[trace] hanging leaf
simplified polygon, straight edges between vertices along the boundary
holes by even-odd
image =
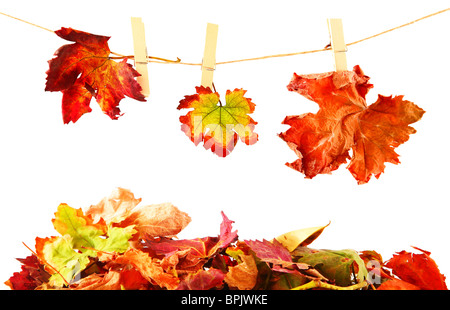
[[[236,89],[233,91],[227,90],[225,98],[226,104],[221,103],[219,93],[213,92],[208,88],[202,87],[196,87],[197,94],[186,96],[179,104],[178,109],[193,109],[179,119],[182,124],[182,130],[191,140],[196,145],[203,141],[205,149],[211,149],[212,152],[221,157],[225,157],[231,153],[235,146],[239,137],[244,144],[251,145],[258,141],[258,135],[252,131],[257,123],[248,115],[254,112],[255,104],[248,98],[244,97],[246,91],[242,89]]]
[[[379,95],[377,101],[368,107],[365,98],[368,90],[374,86],[368,83],[369,77],[365,76],[359,66],[355,66],[353,71],[332,72],[320,74],[302,75],[295,74],[288,87],[288,91],[294,91],[315,102],[320,106],[318,112],[286,117],[283,123],[291,126],[287,131],[279,135],[297,155],[299,159],[286,165],[305,174],[306,178],[312,178],[319,174],[330,173],[351,159],[347,167],[359,184],[367,183],[373,174],[377,179],[384,171],[386,161],[397,165],[400,161],[394,149],[409,139],[409,135],[417,131],[408,125],[417,122],[425,112],[410,101],[403,100],[403,96],[387,97]],[[352,149],[352,157],[349,156]]]
[[[140,75],[131,65],[127,63],[127,59],[117,62],[110,58],[110,50],[107,42],[109,37],[96,35],[68,28],[62,28],[54,32],[61,38],[75,43],[61,46],[56,52],[54,58],[49,61],[49,69],[47,73],[46,91],[59,91],[63,92],[62,105],[63,123],[76,122],[83,114],[93,111],[90,107],[90,100],[94,97],[104,113],[112,119],[117,119],[122,115],[118,103],[126,96],[141,101],[145,101],[145,97],[141,92],[142,88],[137,82],[135,78]]]

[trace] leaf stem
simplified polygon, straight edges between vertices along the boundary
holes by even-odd
[[[53,270],[59,275],[60,275],[63,280],[66,284],[68,287],[69,285],[69,283],[59,271],[44,260],[37,255],[34,251],[23,242],[22,243],[23,245],[34,254],[39,261],[44,265],[46,265],[48,266]]]
[[[212,83],[212,86],[215,93],[217,93],[214,83]],[[220,95],[219,98],[219,104],[221,108],[223,106],[221,100],[220,99]]]
[[[368,285],[367,281],[365,281],[349,286],[343,287],[323,282],[319,280],[313,280],[303,285],[298,286],[294,288],[291,289],[294,290],[306,290],[316,288],[323,288],[331,290],[355,290],[367,287]]]

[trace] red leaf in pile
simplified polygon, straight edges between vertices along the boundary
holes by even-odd
[[[211,268],[207,270],[200,270],[195,273],[190,273],[180,284],[176,290],[207,290],[221,286],[225,276],[223,272],[217,269]]]
[[[402,251],[394,255],[385,265],[387,267],[392,269],[392,273],[405,282],[416,286],[424,290],[448,290],[445,281],[445,276],[441,274],[435,261],[430,256],[431,253],[418,248],[414,248],[422,252],[421,254],[416,254],[404,251]],[[390,279],[386,282],[392,281]],[[386,285],[391,285],[387,283]]]
[[[50,276],[44,269],[43,265],[39,261],[35,255],[31,255],[23,259],[16,259],[22,263],[21,270],[20,272],[16,272],[4,283],[14,290],[33,290],[37,287],[43,283],[47,282]]]
[[[222,211],[223,220],[220,226],[220,235],[217,237],[208,237],[192,239],[185,239],[179,240],[164,238],[146,239],[144,248],[149,252],[159,256],[164,256],[167,258],[165,262],[168,264],[175,264],[177,269],[186,270],[190,270],[200,268],[211,256],[215,255],[218,250],[222,248],[226,248],[229,244],[238,239],[237,231],[232,231],[232,225],[233,221],[230,221]],[[170,257],[174,254],[177,258]],[[168,262],[169,259],[171,263]]]
[[[420,290],[421,288],[408,282],[393,278],[394,279],[390,279],[387,281],[382,283],[377,289],[378,290]]]
[[[263,241],[255,240],[244,240],[245,243],[250,247],[252,251],[254,251],[257,257],[266,262],[280,265],[285,266],[289,266],[293,264],[291,256],[289,252],[286,248],[281,245],[281,243],[276,240],[272,242],[263,239]]]
[[[143,252],[136,249],[130,249],[123,254],[119,256],[109,263],[112,267],[116,265],[120,265],[135,268],[146,280],[152,284],[169,289],[175,289],[179,284],[179,279],[171,274],[165,272],[158,261],[147,254]]]
[[[109,37],[96,35],[68,28],[62,28],[54,32],[61,38],[76,43],[64,45],[57,50],[54,58],[49,61],[49,69],[47,73],[46,91],[59,91],[63,92],[62,107],[63,120],[66,125],[71,121],[75,123],[83,114],[91,112],[90,101],[94,97],[104,113],[112,119],[117,119],[121,114],[118,103],[126,96],[141,101],[145,101],[145,97],[141,92],[142,88],[135,79],[139,74],[125,59],[119,63],[109,58],[110,50],[108,44]]]

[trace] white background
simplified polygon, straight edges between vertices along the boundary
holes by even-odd
[[[320,175],[311,180],[283,165],[296,159],[295,155],[277,135],[289,128],[281,123],[285,116],[317,111],[318,105],[285,88],[294,73],[303,74],[333,71],[332,55],[328,52],[223,65],[218,65],[214,77],[216,88],[223,97],[227,89],[244,88],[257,107],[254,115],[259,141],[251,147],[239,142],[230,156],[221,158],[192,143],[180,130],[179,116],[187,112],[176,109],[180,100],[193,93],[200,83],[201,73],[199,66],[168,65],[151,63],[149,67],[150,98],[144,103],[127,98],[121,101],[122,117],[114,121],[102,113],[95,101],[91,102],[92,112],[81,117],[76,124],[63,125],[61,113],[61,92],[44,92],[48,61],[61,45],[69,43],[51,33],[0,15],[0,188],[1,228],[0,282],[6,281],[21,265],[14,259],[30,255],[23,242],[34,248],[34,238],[55,235],[51,220],[58,204],[64,202],[78,209],[97,203],[119,186],[130,189],[147,204],[171,202],[192,217],[192,221],[178,237],[191,238],[218,235],[222,209],[234,223],[241,239],[270,239],[291,230],[332,223],[310,247],[334,249],[377,250],[386,260],[399,250],[412,251],[411,245],[430,251],[444,274],[450,277],[448,212],[449,206],[449,157],[448,118],[450,114],[449,85],[449,41],[450,11],[440,15],[350,47],[347,54],[349,70],[358,63],[374,85],[366,98],[370,105],[378,95],[403,95],[426,111],[424,117],[412,126],[418,130],[405,144],[397,148],[401,161],[399,165],[387,164],[384,174],[364,185],[358,185],[344,165],[330,175]],[[207,22],[219,24],[217,61],[222,61],[323,48],[329,41],[326,18],[343,18],[345,42],[352,42],[446,8],[448,1],[321,1],[75,1],[2,1],[0,11],[54,30],[64,26],[109,37],[110,50],[123,54],[133,54],[130,16],[143,17],[149,55],[200,63],[202,58]]]

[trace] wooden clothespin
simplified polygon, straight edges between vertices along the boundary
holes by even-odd
[[[212,83],[213,85],[213,75],[216,65],[216,51],[218,31],[218,25],[209,23],[207,25],[204,54],[201,67],[202,71],[201,85],[204,87],[208,87],[213,91]]]
[[[328,19],[328,26],[329,32],[331,39],[331,45],[334,57],[335,71],[347,71],[347,64],[346,55],[347,47],[344,40],[342,19]]]
[[[136,71],[142,75],[137,78],[137,82],[141,85],[142,89],[142,94],[146,97],[148,97],[150,92],[149,89],[148,71],[147,64],[148,66],[147,53],[147,49],[145,41],[145,32],[144,25],[140,17],[131,17],[131,23],[133,36],[134,52],[134,60]]]

